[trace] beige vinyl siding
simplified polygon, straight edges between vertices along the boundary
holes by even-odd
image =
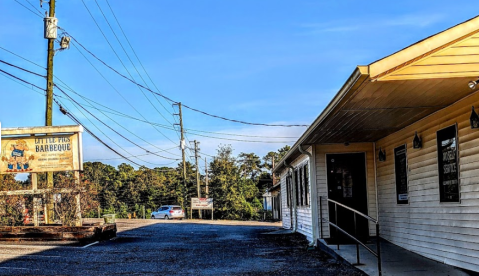
[[[375,180],[373,147],[373,143],[358,143],[347,146],[343,144],[332,144],[316,145],[315,151],[316,173],[316,179],[318,195],[323,197],[322,204],[322,212],[323,218],[329,219],[328,202],[323,199],[328,197],[327,175],[326,160],[326,154],[343,153],[366,153],[366,176],[368,215],[374,218],[377,218],[376,205],[376,195]],[[322,221],[323,238],[330,238],[330,233],[329,224]],[[375,225],[369,222],[369,234],[372,236],[376,236]],[[320,214],[319,205],[319,198],[318,201],[318,214]]]
[[[472,270],[479,271],[479,130],[470,128],[469,118],[472,105],[479,106],[479,94],[476,93],[464,99],[377,142],[377,149],[381,147],[386,150],[386,162],[377,162],[377,175],[379,199],[379,217],[382,237],[402,247],[438,261]],[[455,203],[447,202],[440,202],[439,193],[439,182],[437,158],[436,131],[457,123],[458,134],[460,202]],[[396,195],[393,151],[395,147],[407,143],[408,182],[409,204],[403,205],[396,204]],[[412,149],[412,140],[416,130],[423,141],[423,147],[419,149]]]

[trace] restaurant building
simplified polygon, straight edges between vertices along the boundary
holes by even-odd
[[[275,173],[280,174],[283,227],[304,234],[312,244],[340,242],[346,236],[336,229],[335,225],[364,242],[375,237],[378,229],[381,238],[401,247],[434,260],[458,267],[479,272],[479,117],[476,113],[479,109],[479,80],[479,16],[418,42],[393,54],[365,66],[357,66],[332,100],[275,168]],[[346,206],[370,218],[366,218],[342,206]]]

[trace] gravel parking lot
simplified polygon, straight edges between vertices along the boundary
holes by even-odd
[[[278,223],[211,221],[118,220],[118,237],[108,241],[87,245],[64,243],[49,244],[45,243],[0,243],[0,275],[110,275],[114,274],[141,275],[365,275],[352,266],[338,262],[319,250],[306,250],[307,243],[301,235],[291,234],[266,234],[280,229]]]

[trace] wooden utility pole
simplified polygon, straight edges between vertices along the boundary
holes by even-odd
[[[208,170],[207,159],[205,156],[205,197],[208,198],[209,196],[208,179]]]
[[[55,51],[54,48],[54,44],[55,38],[48,38],[47,65],[47,77],[46,100],[46,119],[45,126],[53,126],[53,117],[52,119],[53,111],[53,85],[54,87],[53,78],[53,60]],[[53,197],[48,201],[47,208],[47,213],[44,221],[48,224],[53,223],[53,216],[54,212],[53,201]],[[55,17],[55,0],[49,0],[49,17]],[[47,172],[47,189],[53,189],[53,172]]]
[[[183,175],[183,184],[186,191],[185,202],[187,202],[187,196],[188,192],[186,180],[186,167],[185,154],[185,150],[186,146],[185,145],[184,132],[182,114],[182,109],[181,102],[178,103],[179,113],[177,114],[173,114],[179,116],[179,124],[181,131],[181,137],[180,146],[182,151],[182,155]],[[183,208],[185,207],[183,206],[182,206]]]
[[[196,172],[197,188],[197,194],[198,198],[201,198],[200,181],[200,177],[199,179],[200,174],[199,173],[198,155],[199,147],[198,149],[199,142],[195,140],[194,141],[195,159]],[[198,214],[200,219],[202,218],[201,211],[202,210],[198,210]]]

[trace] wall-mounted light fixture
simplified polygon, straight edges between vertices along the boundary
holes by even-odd
[[[478,83],[479,85],[479,79],[475,81],[470,81],[468,84],[469,88],[472,90],[474,90],[476,87]]]
[[[422,140],[418,135],[416,130],[415,135],[413,141],[413,147],[414,149],[418,149],[422,148]]]
[[[382,162],[386,161],[386,154],[385,150],[382,150],[380,146],[378,157],[379,161]]]
[[[470,117],[470,121],[471,129],[474,129],[479,128],[479,117],[477,113],[475,111],[474,106],[472,106],[472,109]]]

